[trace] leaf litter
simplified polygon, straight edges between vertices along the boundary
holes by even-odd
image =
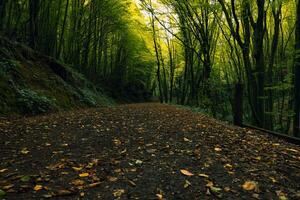
[[[172,106],[152,103],[124,105],[110,108],[84,109],[68,112],[56,113],[45,116],[5,120],[1,119],[5,123],[0,123],[0,135],[3,142],[0,148],[0,198],[15,199],[29,199],[56,198],[68,196],[72,199],[82,198],[91,199],[221,199],[300,199],[300,147],[261,132],[232,126],[206,116]]]

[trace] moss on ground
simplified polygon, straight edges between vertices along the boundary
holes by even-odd
[[[85,79],[83,75],[79,73],[71,67],[63,64],[54,59],[40,54],[21,44],[10,41],[0,36],[0,42],[1,46],[0,51],[0,115],[27,114],[32,115],[60,110],[66,110],[74,108],[105,106],[114,104],[113,100],[104,94],[91,83]]]

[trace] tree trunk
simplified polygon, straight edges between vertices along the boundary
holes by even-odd
[[[300,137],[300,0],[298,0],[297,9],[296,29],[295,33],[296,35],[296,43],[295,48],[296,52],[295,65],[295,105],[294,112],[295,112],[293,128],[294,130],[294,136],[296,137]]]
[[[38,31],[38,25],[39,7],[39,0],[29,0],[29,44],[32,48],[36,48],[37,47]]]
[[[233,110],[234,108],[233,114],[234,112],[234,125],[241,126],[243,125],[243,84],[239,81],[237,82],[235,86],[234,103]]]
[[[259,121],[258,126],[264,128],[265,126],[265,112],[264,87],[265,81],[264,50],[263,46],[264,34],[264,19],[265,15],[264,10],[265,0],[257,0],[258,14],[257,20],[254,24],[253,22],[252,25],[254,32],[254,36],[253,40],[254,46],[254,53],[253,51],[255,62],[255,72],[257,76],[257,91],[253,94],[255,99],[255,106],[257,113],[257,114]]]
[[[1,32],[4,28],[4,19],[6,15],[6,6],[7,0],[1,0],[0,3],[0,30]]]

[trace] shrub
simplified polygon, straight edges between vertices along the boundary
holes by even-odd
[[[29,114],[33,115],[40,114],[57,110],[57,108],[53,100],[48,99],[47,97],[37,93],[37,92],[27,89],[21,89],[23,90],[18,90],[17,101],[17,105],[22,113],[23,114]]]

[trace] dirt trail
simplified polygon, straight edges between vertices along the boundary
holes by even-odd
[[[132,104],[108,108],[82,110],[8,121],[0,120],[0,189],[6,194],[1,198],[14,200],[21,199],[161,199],[294,199],[300,199],[300,147],[288,143],[263,133],[235,127],[190,111],[171,106],[160,104]]]

